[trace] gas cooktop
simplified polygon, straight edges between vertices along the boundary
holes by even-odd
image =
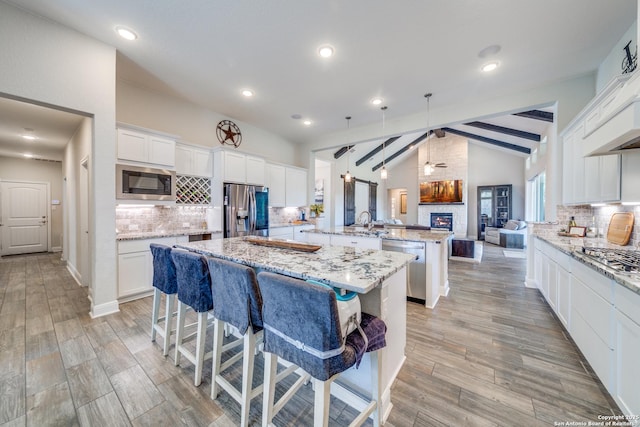
[[[623,273],[637,274],[640,273],[640,251],[635,250],[615,249],[592,247],[583,247],[581,252],[589,258],[598,262],[618,272]]]

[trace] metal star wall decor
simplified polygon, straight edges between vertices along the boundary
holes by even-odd
[[[217,124],[216,131],[217,137],[222,145],[232,145],[236,148],[240,145],[242,141],[242,137],[241,132],[238,126],[233,122],[229,120],[222,120]]]

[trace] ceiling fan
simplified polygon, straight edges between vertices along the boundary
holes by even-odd
[[[432,174],[435,170],[435,168],[445,168],[448,166],[443,162],[431,162],[430,148],[431,148],[430,140],[432,132],[434,134],[437,132],[429,130],[430,102],[430,98],[432,95],[432,93],[427,93],[423,96],[427,99],[427,160],[424,165],[423,169],[424,175],[428,176]]]

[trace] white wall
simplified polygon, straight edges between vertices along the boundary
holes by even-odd
[[[50,184],[50,199],[62,201],[62,164],[59,162],[51,162],[23,159],[12,157],[6,157],[0,156],[0,180],[12,180],[42,182],[46,182]],[[51,215],[49,219],[51,230],[51,246],[53,250],[60,250],[62,246],[63,222],[63,213],[64,205],[51,205]]]
[[[386,185],[387,189],[392,189],[401,188],[406,190],[407,196],[407,214],[403,217],[397,217],[407,224],[418,224],[419,181],[418,174],[418,150],[414,149],[411,154],[397,163],[392,163],[392,167],[389,168],[388,177]],[[386,199],[386,207],[385,212],[389,212],[390,206],[390,201],[388,197]],[[399,195],[396,200],[397,206],[397,216],[399,213]]]
[[[293,165],[307,167],[298,163],[297,145],[279,136],[238,120],[224,116],[181,99],[157,93],[121,80],[117,80],[116,91],[116,107],[117,121],[135,125],[179,136],[182,141],[207,147],[220,147],[216,134],[216,127],[220,120],[231,119],[240,127],[242,134],[242,142],[237,150],[264,157],[268,160]]]
[[[82,258],[90,255],[83,252],[81,248],[82,231],[81,226],[81,211],[80,202],[82,197],[80,193],[82,175],[80,162],[91,154],[92,128],[92,119],[85,118],[74,135],[65,148],[64,154],[63,167],[64,178],[66,182],[65,206],[66,218],[63,258],[67,260],[71,271],[75,274],[81,274],[81,265],[83,261],[90,261]],[[85,278],[81,278],[84,283],[90,283],[93,293],[93,284]]]
[[[487,185],[513,184],[512,202],[513,218],[525,219],[525,196],[526,192],[524,175],[525,160],[522,156],[510,154],[501,150],[490,148],[485,145],[469,140],[468,152],[469,156],[468,187],[468,225],[467,232],[468,236],[477,236],[477,187]]]
[[[94,116],[92,148],[92,197],[90,205],[93,212],[91,231],[93,235],[92,261],[93,269],[91,281],[95,286],[92,308],[92,315],[104,314],[117,308],[116,291],[115,193],[115,69],[115,49],[52,22],[27,13],[0,1],[0,77],[0,92],[13,96]]]

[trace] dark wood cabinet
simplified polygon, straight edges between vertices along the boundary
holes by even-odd
[[[483,186],[478,186],[477,190],[478,240],[484,240],[486,227],[491,227],[502,228],[512,215],[512,184],[503,184],[505,185]]]

